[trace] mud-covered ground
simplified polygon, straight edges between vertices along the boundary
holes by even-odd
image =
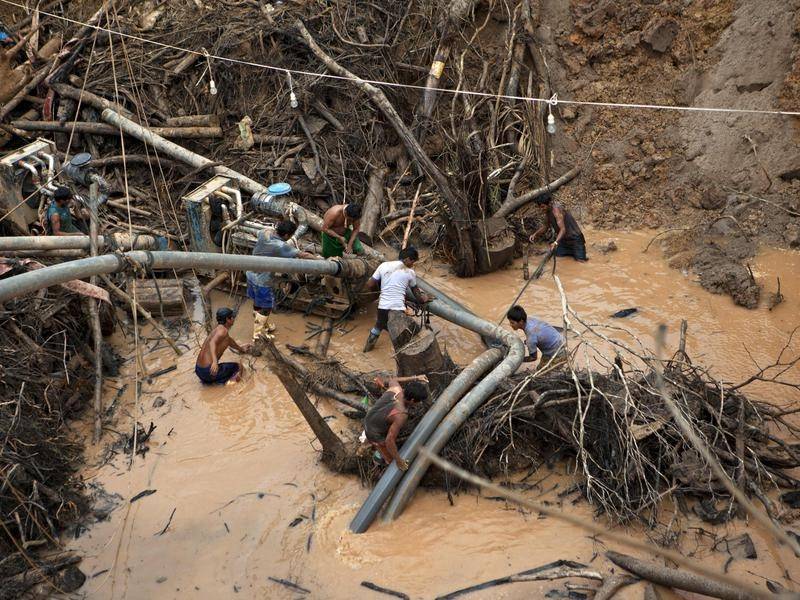
[[[736,303],[754,308],[761,294],[746,266],[759,244],[800,248],[800,155],[797,148],[797,121],[796,117],[562,106],[558,115],[568,123],[554,156],[557,174],[585,159],[584,175],[560,192],[584,219],[600,227],[647,227],[677,230],[663,247],[675,266],[695,270],[705,288],[716,293],[730,293]],[[789,111],[798,109],[798,1],[774,0],[762,2],[724,0],[607,2],[544,2],[539,34],[545,46],[554,86],[564,98],[580,100]]]

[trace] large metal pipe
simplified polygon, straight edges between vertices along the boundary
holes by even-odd
[[[453,406],[482,375],[502,358],[503,352],[497,347],[484,352],[461,372],[439,396],[423,417],[399,451],[400,456],[410,463],[414,460],[421,445],[426,441]],[[403,474],[393,461],[387,468],[350,524],[350,529],[355,533],[362,533],[367,530],[377,515],[380,509],[402,478]]]
[[[62,263],[0,280],[0,302],[72,280],[123,271],[132,263],[145,268],[160,269],[198,268],[230,271],[235,270],[264,272],[299,273],[336,276],[351,271],[349,259],[337,261],[323,260],[306,260],[211,253],[130,251],[122,255],[104,255]],[[521,363],[524,355],[524,345],[515,335],[471,313],[431,285],[421,281],[421,287],[438,297],[427,305],[431,313],[505,346],[508,350],[503,361],[450,411],[437,429],[425,440],[427,429],[420,431],[414,450],[423,442],[434,451],[440,450],[450,437],[475,409],[481,405],[501,381],[515,371]],[[400,512],[417,487],[429,464],[423,457],[417,455],[387,510],[387,517],[391,518]],[[460,381],[457,389],[466,389],[488,366],[483,366],[483,361],[496,360],[494,354],[500,350],[486,352],[477,359],[478,366],[471,365]],[[431,420],[431,429],[458,395],[452,392],[452,398],[447,397]],[[380,492],[365,510],[364,515],[378,514]],[[364,264],[356,258],[352,271],[363,271]],[[388,481],[386,495],[391,491]]]
[[[72,280],[122,271],[129,267],[129,261],[146,268],[159,269],[179,269],[199,268],[203,269],[290,273],[300,273],[338,276],[342,268],[342,264],[347,265],[347,258],[341,262],[328,260],[308,260],[224,254],[163,251],[156,252],[140,251],[133,251],[120,255],[105,255],[71,261],[43,268],[0,280],[0,302]]]
[[[438,453],[474,411],[484,403],[499,384],[518,369],[524,357],[524,346],[521,340],[513,334],[471,314],[469,319],[459,319],[463,321],[481,321],[480,327],[472,330],[502,341],[508,348],[506,356],[502,362],[470,391],[449,413],[425,442],[425,446],[433,453]],[[402,511],[414,493],[430,464],[430,460],[423,456],[417,455],[393,496],[384,514],[384,520],[389,521],[394,520]],[[451,314],[455,312],[452,307],[446,307]],[[440,314],[444,318],[449,318]]]
[[[20,236],[0,237],[0,251],[35,250],[58,250],[71,249],[90,250],[90,235],[71,235],[69,236]],[[136,250],[156,249],[158,243],[155,237],[148,235],[133,236],[133,244],[128,234],[118,235],[109,236],[98,236],[98,244],[101,248],[108,246],[110,241],[112,246],[128,250],[132,247]]]

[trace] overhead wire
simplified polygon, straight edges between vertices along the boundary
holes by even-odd
[[[591,101],[533,97],[443,88],[437,88],[437,92],[442,93],[508,100],[548,104],[552,106],[559,104],[621,109],[659,110],[708,113],[746,114],[768,116],[800,116],[800,111],[793,111],[720,107],[702,107],[658,104],[654,103],[638,103]],[[165,48],[176,50],[227,63],[244,65],[282,73],[289,73],[325,79],[352,81],[349,77],[339,75],[287,68],[258,62],[232,58],[197,50],[182,47],[85,22],[68,17],[40,10],[40,14],[77,25],[93,28],[114,35]],[[419,85],[359,78],[359,82],[385,87],[411,89],[423,92],[427,87]],[[27,10],[27,6],[12,0],[0,0],[4,4]]]

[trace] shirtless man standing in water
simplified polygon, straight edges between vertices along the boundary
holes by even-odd
[[[233,324],[236,314],[232,309],[225,307],[219,309],[216,314],[218,324],[205,340],[197,359],[195,370],[197,377],[205,384],[223,384],[229,381],[240,381],[243,366],[238,362],[218,362],[229,346],[242,353],[248,352],[251,345],[247,343],[243,348],[229,335],[229,331]]]

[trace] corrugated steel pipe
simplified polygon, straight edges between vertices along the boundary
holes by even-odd
[[[18,236],[0,237],[0,251],[37,250],[52,250],[77,249],[88,250],[90,246],[90,235],[70,235],[68,236]],[[125,235],[98,236],[98,246],[103,247],[109,245],[127,250],[131,249],[131,236]],[[142,250],[154,249],[158,247],[158,242],[155,237],[148,235],[134,235],[133,240],[133,249]]]
[[[75,260],[27,272],[0,280],[0,302],[48,287],[76,279],[81,279],[96,275],[109,274],[139,267],[155,269],[180,269],[198,268],[230,271],[235,270],[263,272],[300,273],[338,276],[341,268],[339,262],[327,260],[312,260],[290,259],[227,254],[166,251],[133,251],[122,254],[113,254]]]
[[[484,352],[475,359],[463,370],[437,398],[399,451],[401,457],[411,463],[417,455],[417,450],[427,439],[455,404],[477,380],[481,376],[502,358],[503,352],[497,347]],[[380,509],[402,478],[403,474],[393,461],[387,468],[350,524],[350,530],[355,533],[362,533],[367,530],[377,515]]]
[[[522,362],[524,355],[524,346],[521,340],[512,333],[482,320],[480,333],[489,334],[503,342],[509,350],[502,362],[473,388],[448,414],[424,444],[432,453],[438,453],[474,411],[484,403],[500,383],[514,373]],[[407,471],[384,513],[384,521],[391,521],[399,516],[415,492],[431,461],[418,454]],[[491,329],[491,334],[487,330]]]

